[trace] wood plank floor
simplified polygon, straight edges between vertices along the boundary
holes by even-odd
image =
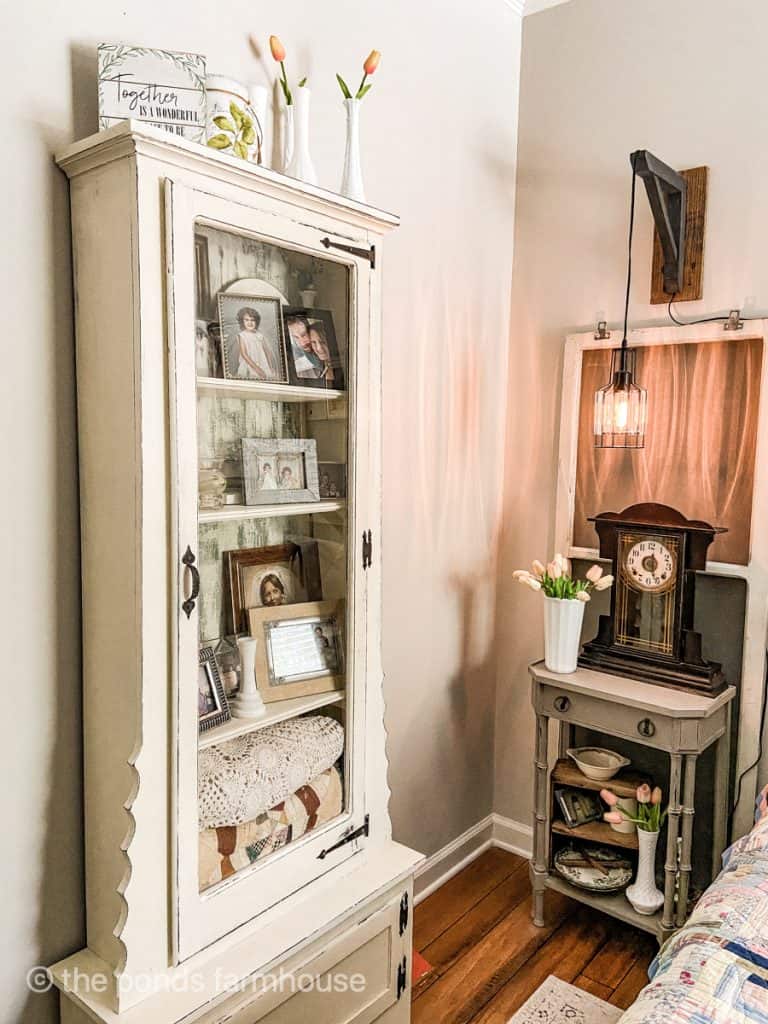
[[[652,937],[554,892],[546,893],[546,928],[536,928],[531,921],[531,900],[527,861],[497,848],[488,850],[416,907],[414,918],[414,946],[433,967],[416,985],[413,994],[412,1024],[505,1024],[550,973],[624,1009],[629,1006],[647,982],[647,968],[658,947]]]

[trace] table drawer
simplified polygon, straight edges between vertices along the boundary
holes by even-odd
[[[587,695],[568,691],[555,685],[543,684],[538,687],[538,713],[576,725],[587,727],[596,731],[602,731],[646,745],[667,750],[672,749],[674,740],[673,723],[671,719],[635,708],[623,707],[613,702]]]

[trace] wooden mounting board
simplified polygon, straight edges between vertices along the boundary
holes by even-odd
[[[708,179],[708,167],[698,167],[679,172],[688,183],[685,238],[685,260],[682,290],[673,298],[676,303],[701,299],[703,295],[703,260],[706,206]],[[654,237],[651,279],[651,304],[667,304],[672,297],[663,290],[663,256],[658,231],[654,228]]]

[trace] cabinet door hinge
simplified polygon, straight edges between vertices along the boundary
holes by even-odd
[[[327,249],[334,248],[368,260],[372,269],[376,268],[376,250],[374,244],[368,249],[357,247],[342,243],[333,242],[327,237],[320,239],[322,245]]]
[[[399,918],[399,935],[402,936],[408,927],[409,913],[409,905],[408,894],[406,891],[401,898]]]
[[[362,533],[362,566],[364,570],[370,568],[372,564],[372,533],[370,529]]]
[[[318,859],[323,859],[332,852],[357,839],[369,835],[370,827],[370,816],[366,813],[363,825],[354,830],[350,830],[336,843],[330,847],[322,850],[318,855]]]
[[[396,986],[396,998],[399,1001],[407,986],[407,957],[404,955],[402,961],[398,964]]]

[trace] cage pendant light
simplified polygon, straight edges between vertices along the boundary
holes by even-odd
[[[594,409],[594,446],[598,448],[623,448],[636,449],[644,447],[647,418],[647,392],[635,381],[637,349],[628,347],[627,336],[628,313],[631,279],[631,259],[635,204],[636,178],[636,154],[633,153],[627,277],[623,335],[621,347],[612,351],[610,378],[609,383],[596,391]]]
[[[610,382],[595,392],[594,421],[594,445],[600,448],[644,448],[645,434],[647,418],[647,391],[635,382],[636,350],[628,348],[625,342],[621,348],[612,350]]]

